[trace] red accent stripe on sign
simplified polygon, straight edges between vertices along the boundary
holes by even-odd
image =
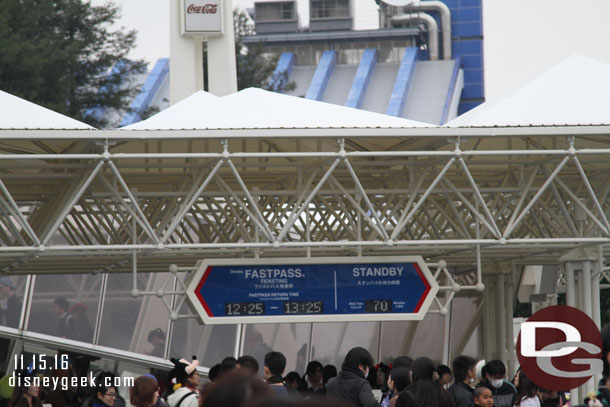
[[[418,264],[417,263],[413,263],[415,268],[419,275],[426,288],[417,305],[414,311],[414,313],[418,313],[424,301],[427,297],[431,289],[431,287],[427,280],[423,274]]]
[[[207,303],[204,299],[201,294],[201,290],[203,285],[208,277],[213,267],[209,266],[208,267],[204,273],[201,280],[198,285],[195,293],[198,298],[200,301],[206,312],[210,317],[214,317],[214,316]]]

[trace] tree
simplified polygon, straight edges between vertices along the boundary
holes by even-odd
[[[119,7],[111,3],[100,6],[92,6],[87,0],[0,0],[0,89],[96,127],[105,127],[109,125],[108,117],[114,116],[119,117],[129,110],[129,104],[138,91],[136,76],[145,72],[146,66],[143,61],[130,61],[126,56],[136,42],[136,31],[124,32],[120,30],[112,31],[111,26],[119,16]],[[109,115],[107,111],[114,111],[115,115]]]
[[[274,73],[279,57],[278,55],[269,56],[265,54],[262,42],[257,44],[244,45],[242,41],[243,36],[254,35],[254,28],[252,22],[244,11],[239,11],[235,10],[233,15],[234,21],[237,77],[237,81],[238,91],[250,87],[256,87],[277,92],[287,92],[295,89],[297,84],[288,81],[288,76],[286,72]]]

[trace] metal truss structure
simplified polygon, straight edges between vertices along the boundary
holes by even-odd
[[[188,268],[204,257],[236,257],[422,254],[429,262],[448,261],[454,271],[472,271],[479,262],[554,263],[564,251],[582,245],[604,246],[610,243],[610,176],[610,149],[605,127],[583,130],[538,128],[514,130],[513,134],[477,129],[433,129],[434,136],[422,136],[409,131],[367,137],[361,130],[348,137],[345,128],[319,136],[309,132],[304,138],[288,132],[270,137],[219,137],[217,133],[190,132],[174,138],[167,131],[148,138],[146,132],[82,132],[82,138],[55,133],[43,138],[4,131],[0,138],[0,271],[13,274],[130,271],[165,271],[172,264]]]

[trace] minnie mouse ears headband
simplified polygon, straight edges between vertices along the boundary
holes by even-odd
[[[172,358],[170,360],[174,365],[174,377],[178,380],[176,381],[181,381],[189,377],[196,369],[199,365],[199,361],[198,361],[196,356],[193,356],[193,361],[189,363],[186,359],[182,358],[179,360]]]

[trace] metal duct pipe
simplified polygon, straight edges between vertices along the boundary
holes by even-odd
[[[451,15],[450,10],[447,5],[440,1],[415,1],[407,5],[418,10],[429,11],[438,11],[440,15],[441,21],[442,38],[443,56],[443,60],[450,60],[452,56],[451,43]]]
[[[425,23],[426,25],[429,37],[428,42],[429,55],[431,61],[438,60],[439,55],[438,40],[438,25],[433,17],[425,13],[411,13],[407,14],[403,14],[390,17],[392,25],[398,25],[413,21],[419,21]]]

